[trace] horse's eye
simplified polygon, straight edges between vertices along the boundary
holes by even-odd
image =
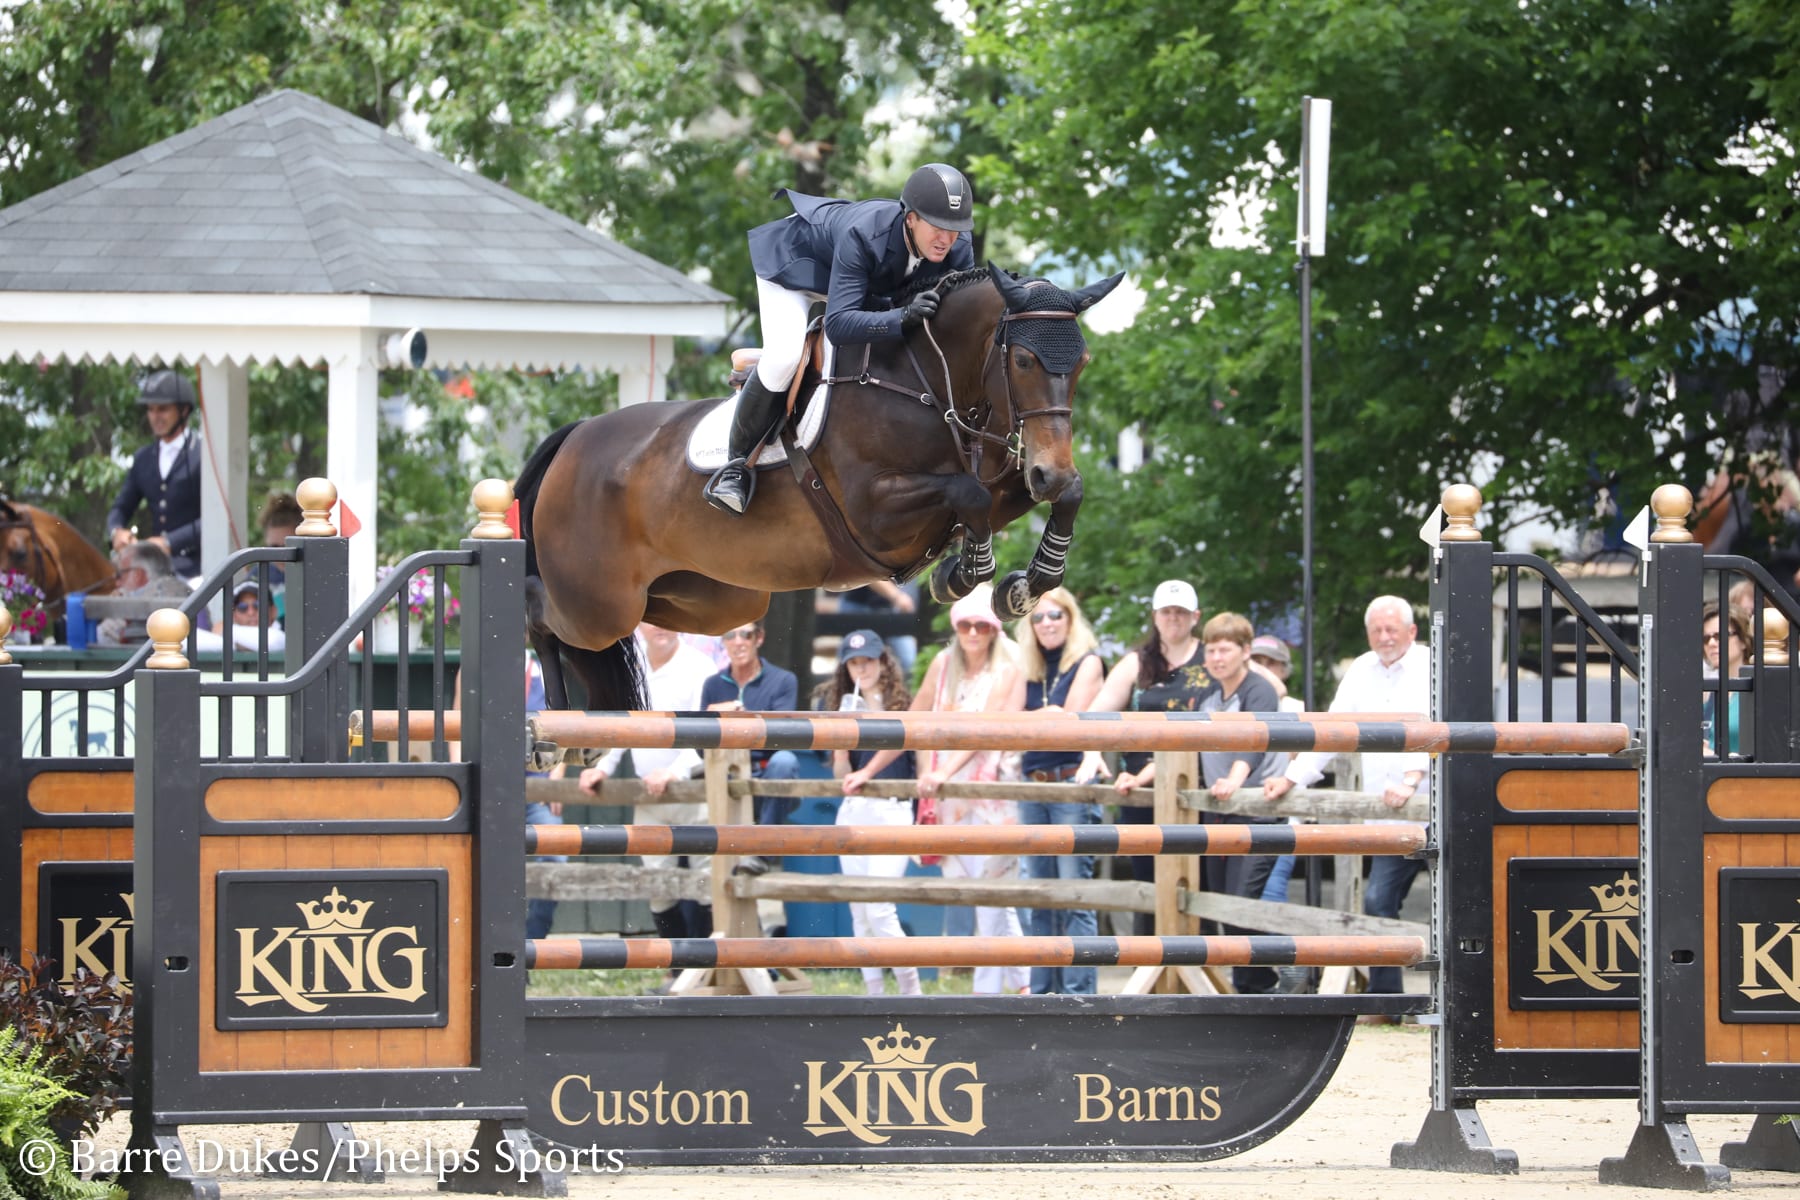
[[[1027,370],[1031,368],[1034,362],[1033,356],[1022,350],[1015,352],[1015,367],[1021,370]]]

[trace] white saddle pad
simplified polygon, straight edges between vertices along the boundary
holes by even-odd
[[[727,463],[729,434],[738,398],[734,396],[717,402],[703,416],[692,432],[687,448],[688,465],[695,471],[709,475]],[[821,382],[806,402],[796,434],[796,440],[802,449],[810,452],[817,444],[824,424],[830,389]],[[772,438],[762,449],[756,464],[759,470],[787,464],[787,453],[778,438]],[[829,344],[826,351],[824,375],[830,377],[833,356]]]

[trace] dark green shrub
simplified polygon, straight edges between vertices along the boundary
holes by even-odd
[[[28,967],[0,956],[0,1027],[16,1028],[20,1039],[42,1051],[42,1069],[60,1082],[71,1094],[48,1113],[52,1126],[66,1135],[92,1134],[129,1091],[132,1042],[132,994],[114,975],[98,976],[80,967],[70,981],[58,980],[53,961],[39,957]]]

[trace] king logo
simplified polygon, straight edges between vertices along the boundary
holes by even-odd
[[[986,1128],[983,1113],[984,1084],[978,1082],[978,1067],[972,1062],[933,1063],[930,1058],[936,1038],[920,1038],[898,1025],[882,1036],[861,1038],[868,1052],[867,1060],[807,1061],[807,1119],[803,1126],[817,1137],[846,1132],[868,1144],[885,1144],[893,1133],[932,1131],[974,1136]]]
[[[1611,992],[1639,975],[1640,940],[1637,925],[1640,912],[1639,882],[1627,872],[1611,884],[1590,886],[1596,906],[1568,909],[1533,909],[1537,932],[1534,977],[1546,985],[1577,979],[1597,992]]]
[[[415,925],[395,925],[371,930],[364,926],[374,901],[348,899],[336,888],[318,900],[297,903],[305,926],[239,927],[238,984],[233,997],[249,1007],[280,1001],[307,1015],[325,1012],[331,1001],[352,998],[415,1002],[425,995],[425,949]]]
[[[66,982],[74,979],[77,969],[84,968],[98,976],[115,975],[124,986],[130,983],[130,958],[127,938],[134,924],[134,897],[131,892],[117,893],[126,910],[126,917],[59,917],[62,936],[61,953],[56,956],[62,967],[61,979]]]
[[[1800,921],[1772,922],[1739,922],[1743,969],[1738,988],[1744,997],[1755,1000],[1782,994],[1795,1003],[1800,1003]]]

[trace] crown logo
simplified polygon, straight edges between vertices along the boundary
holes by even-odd
[[[916,1067],[929,1066],[928,1055],[936,1039],[918,1037],[897,1024],[891,1032],[882,1036],[862,1039],[870,1052],[870,1066],[877,1068]]]
[[[1627,874],[1622,874],[1620,878],[1612,884],[1591,886],[1589,890],[1593,893],[1602,913],[1607,915],[1630,916],[1640,915],[1640,894],[1638,881]]]
[[[301,910],[309,932],[322,933],[354,932],[361,929],[365,915],[372,905],[372,901],[364,900],[350,901],[335,887],[319,901],[297,902],[296,906]]]

